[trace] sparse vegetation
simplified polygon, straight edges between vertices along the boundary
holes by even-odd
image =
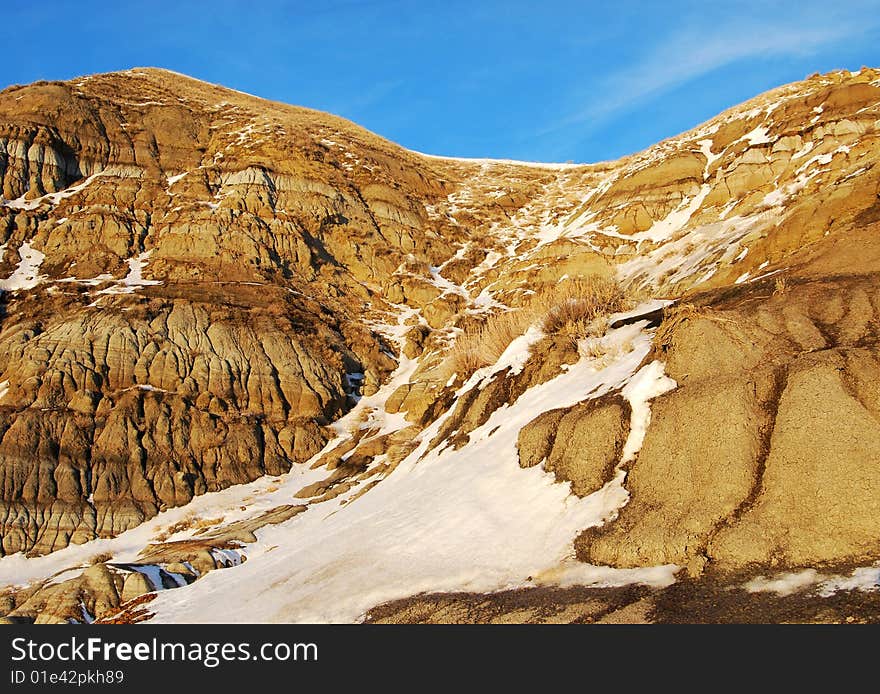
[[[513,340],[523,334],[534,321],[535,315],[528,309],[518,309],[492,315],[483,323],[465,330],[457,338],[451,348],[447,357],[445,370],[449,373],[470,374],[478,369],[496,362]]]
[[[583,357],[593,361],[596,368],[604,368],[614,361],[622,356],[631,352],[634,348],[632,341],[628,340],[621,343],[608,344],[608,342],[596,337],[590,337],[578,341],[577,346],[579,354]]]
[[[625,292],[618,283],[611,279],[598,277],[592,277],[587,279],[570,281],[558,284],[549,290],[538,294],[532,302],[532,313],[543,317],[541,326],[546,334],[566,334],[576,341],[588,335],[595,334],[607,328],[607,322],[603,321],[609,314],[625,309],[629,304]]]
[[[612,313],[626,309],[637,303],[639,296],[628,293],[613,279],[594,276],[588,278],[568,280],[534,291],[523,307],[491,315],[483,322],[465,330],[459,335],[448,353],[443,371],[449,374],[471,374],[478,369],[496,362],[513,340],[525,333],[529,326],[537,323],[546,335],[566,335],[576,344],[585,337],[604,334],[608,326],[607,317]]]
[[[598,340],[594,339],[587,339],[578,343],[578,351],[580,355],[586,358],[594,360],[602,359],[608,352],[607,347]]]

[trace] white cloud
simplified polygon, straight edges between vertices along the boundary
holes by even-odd
[[[545,127],[539,134],[556,132],[576,124],[602,121],[617,113],[704,75],[742,60],[759,57],[809,55],[824,47],[841,41],[858,32],[853,22],[827,17],[825,22],[814,21],[811,26],[774,22],[741,22],[731,25],[715,27],[696,26],[664,38],[632,63],[600,80],[591,91],[588,103]]]
[[[384,80],[371,84],[364,85],[363,89],[350,95],[347,99],[323,105],[324,110],[355,119],[364,111],[385,100],[404,83],[403,80]]]

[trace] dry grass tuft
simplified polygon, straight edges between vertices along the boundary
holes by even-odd
[[[167,527],[159,534],[155,537],[155,541],[160,542],[164,542],[177,533],[191,529],[200,531],[194,534],[202,534],[207,530],[218,525],[223,521],[223,517],[217,518],[198,518],[193,515],[189,515]]]
[[[588,338],[578,341],[578,353],[583,357],[593,362],[593,367],[597,369],[601,369],[606,367],[624,355],[632,351],[634,347],[631,341],[609,344],[598,338]]]
[[[581,356],[591,360],[602,360],[608,353],[608,347],[600,341],[595,339],[586,339],[578,343],[578,351]]]
[[[532,309],[534,313],[543,317],[541,327],[546,334],[563,334],[572,337],[575,341],[589,335],[604,333],[607,328],[607,315],[629,307],[629,301],[623,289],[614,280],[598,277],[574,280],[558,284],[536,295],[532,302]]]
[[[468,328],[460,334],[450,349],[442,369],[443,374],[470,375],[478,369],[495,363],[514,339],[524,334],[531,325],[538,323],[545,334],[569,336],[574,344],[584,337],[604,334],[608,327],[607,315],[630,307],[638,302],[613,280],[596,276],[583,279],[567,280],[537,291],[523,307],[489,316],[484,322]]]
[[[534,315],[528,310],[520,309],[492,315],[483,323],[467,329],[456,339],[448,354],[444,370],[450,375],[454,373],[463,374],[471,374],[481,368],[495,363],[514,339],[522,335],[534,321]]]

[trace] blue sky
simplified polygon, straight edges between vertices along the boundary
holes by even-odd
[[[880,1],[727,2],[674,0],[642,2],[427,0],[232,1],[147,0],[128,2],[5,0],[4,5],[4,59],[0,64],[0,85],[146,66],[164,67],[269,98],[337,113],[409,148],[436,154],[549,161],[600,161],[633,152],[686,129],[762,91],[818,71],[880,65]]]

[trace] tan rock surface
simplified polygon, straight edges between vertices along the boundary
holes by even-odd
[[[9,88],[0,92],[0,489],[0,553],[43,553],[119,533],[206,492],[286,472],[296,465],[320,470],[273,517],[291,519],[304,504],[356,499],[384,479],[421,442],[422,430],[442,418],[426,445],[457,448],[496,412],[580,359],[576,338],[552,334],[535,343],[521,371],[504,370],[460,393],[468,374],[443,371],[457,338],[490,316],[530,305],[535,295],[565,278],[616,277],[632,296],[679,299],[659,329],[653,353],[679,387],[653,401],[650,428],[624,483],[632,497],[613,522],[586,531],[576,543],[579,558],[622,567],[678,562],[693,574],[763,565],[829,564],[878,559],[878,340],[880,71],[832,72],[770,91],[691,130],[614,163],[552,167],[421,157],[335,116],[266,101],[157,69],[137,70]],[[542,465],[584,496],[606,483],[628,432],[628,407],[616,396],[537,416],[519,435],[520,465]],[[57,585],[29,586],[0,611],[20,619],[109,618],[147,593],[138,572],[100,563]],[[641,597],[544,613],[528,603],[491,611],[438,603],[430,619],[626,619],[646,616]],[[177,577],[217,568],[212,548],[251,541],[262,520],[248,518],[218,535],[162,548],[152,560]],[[391,395],[374,406],[408,423],[389,435],[364,416],[347,432],[329,428],[363,396],[376,395],[399,364],[409,367]]]
[[[579,556],[591,563],[630,567],[666,563],[684,564],[694,555],[703,552],[706,536],[717,525],[733,514],[750,492],[757,474],[761,440],[762,413],[751,383],[734,381],[723,384],[706,383],[676,390],[654,401],[651,425],[637,461],[631,469],[627,482],[632,498],[617,521],[594,531],[587,531],[578,541]]]
[[[880,422],[850,392],[844,380],[847,373],[842,355],[831,351],[799,359],[790,371],[780,401],[759,495],[735,526],[721,531],[712,541],[708,552],[720,563],[763,563],[767,561],[793,566],[838,561],[844,558],[869,559],[874,556],[880,534]],[[880,375],[875,364],[874,375]]]
[[[865,298],[872,291],[873,279],[859,278],[796,286],[768,301],[758,297],[742,308],[743,296],[722,301],[723,310],[680,312],[665,336],[668,373],[680,383],[679,388],[653,401],[651,424],[642,449],[625,482],[633,497],[616,522],[584,533],[577,542],[580,557],[589,562],[625,566],[708,561],[725,568],[764,564],[796,567],[873,559],[880,531],[877,521],[877,409],[876,310]]]
[[[588,401],[567,410],[555,410],[545,413],[520,430],[518,445],[521,466],[528,467],[543,462],[543,468],[555,475],[558,480],[571,482],[572,493],[582,497],[598,490],[611,478],[613,470],[619,460],[628,433],[629,407],[624,400],[612,399],[608,402],[597,402]]]

